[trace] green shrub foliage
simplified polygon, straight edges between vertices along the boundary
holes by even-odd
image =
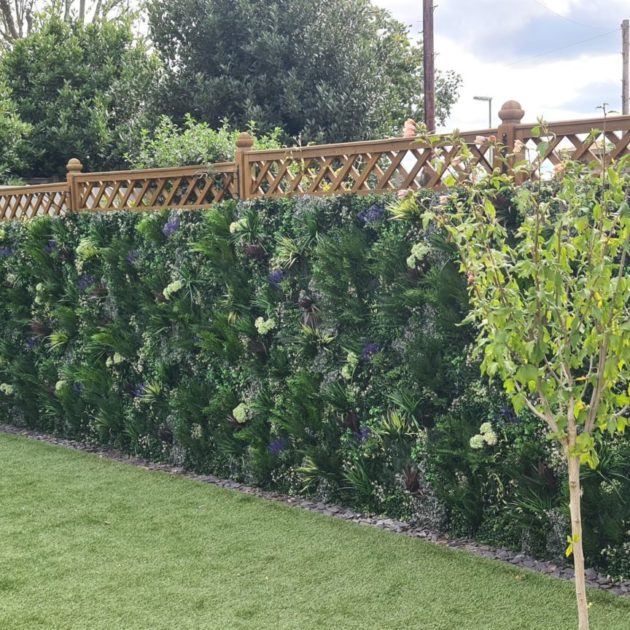
[[[565,472],[552,444],[530,439],[544,428],[527,415],[516,417],[494,386],[482,380],[467,354],[474,332],[460,323],[467,312],[466,289],[449,246],[436,234],[427,236],[414,221],[392,221],[385,212],[386,199],[349,197],[224,203],[202,212],[84,214],[6,224],[0,234],[0,404],[4,418],[12,423],[105,444],[152,458],[294,494],[305,494],[400,518],[549,557],[562,555],[568,530]],[[629,440],[621,438],[601,452],[598,474],[586,472],[584,508],[589,512],[589,561],[618,574],[628,574],[627,544],[630,521]],[[470,438],[485,434],[484,448],[471,449]],[[428,192],[422,202],[428,206],[438,202]]]

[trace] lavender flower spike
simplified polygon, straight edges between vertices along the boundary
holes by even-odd
[[[280,283],[284,277],[284,272],[281,270],[274,270],[269,273],[268,278],[269,284],[275,287],[277,287]]]
[[[169,239],[174,235],[174,233],[178,231],[181,225],[181,221],[179,216],[175,215],[170,218],[164,226],[162,231],[166,238]]]
[[[369,361],[373,355],[377,354],[380,350],[380,345],[376,343],[372,342],[365,345],[362,351],[361,358],[364,361]]]
[[[283,437],[278,437],[271,442],[268,447],[268,452],[274,456],[278,456],[286,447],[286,441]]]

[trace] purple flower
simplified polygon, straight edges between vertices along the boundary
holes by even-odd
[[[52,254],[57,248],[57,244],[56,240],[53,239],[52,238],[44,248],[43,251],[48,255]]]
[[[384,210],[377,205],[374,205],[367,210],[368,211],[363,211],[358,214],[357,217],[366,224],[368,224],[379,220],[383,218],[384,214]]]
[[[380,351],[380,345],[372,342],[365,345],[362,351],[361,358],[365,362],[369,361],[372,357],[374,355]]]
[[[78,396],[84,395],[83,394],[85,390],[85,386],[82,384],[84,383],[77,382],[75,382],[72,387],[73,393]]]
[[[516,424],[520,421],[512,406],[510,405],[505,405],[501,410],[501,416],[503,417],[504,421],[512,424]]]
[[[271,285],[277,287],[284,277],[284,272],[281,270],[275,270],[270,272],[268,276],[268,280]]]
[[[129,251],[126,258],[127,262],[131,264],[135,262],[137,259],[139,255],[138,251],[134,249]]]
[[[138,385],[132,390],[131,394],[133,398],[139,398],[143,396],[146,392],[146,384],[142,383]]]
[[[34,336],[27,338],[26,345],[29,350],[33,350],[40,342],[39,338]]]
[[[281,437],[278,437],[271,442],[268,446],[268,452],[273,455],[277,456],[285,449],[287,444],[285,439]]]
[[[372,433],[371,429],[368,427],[360,427],[357,431],[353,432],[353,436],[360,444],[368,440]]]
[[[169,239],[173,236],[173,234],[179,230],[181,223],[179,216],[172,216],[167,222],[164,226],[162,231],[166,238]]]
[[[9,247],[4,246],[0,247],[0,257],[5,258],[13,255],[14,254],[14,250],[10,247]]]
[[[94,275],[87,273],[89,274],[83,274],[79,279],[77,285],[80,291],[85,291],[89,287],[94,284],[95,280]]]

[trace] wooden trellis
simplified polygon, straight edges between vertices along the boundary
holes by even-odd
[[[567,122],[551,123],[540,131],[541,136],[532,132],[540,126],[535,125],[519,125],[515,130],[515,138],[522,143],[521,157],[530,160],[540,172],[551,170],[567,159],[584,162],[598,161],[602,163],[608,163],[630,153],[630,116],[620,117],[611,117]],[[538,147],[543,146],[543,151],[539,153]]]
[[[104,173],[77,173],[70,177],[75,187],[76,211],[92,210],[103,211],[135,210],[140,211],[158,210],[165,208],[197,209],[207,207],[213,203],[236,196],[237,190],[236,167],[234,163],[214,164],[211,168],[190,167],[170,169],[155,169],[140,171],[124,171]]]
[[[492,149],[489,143],[475,143],[476,137],[488,131],[465,134],[459,137],[468,147],[473,157],[465,164],[456,160],[460,153],[461,145],[447,139],[435,144],[421,143],[414,139],[391,139],[367,143],[363,142],[247,153],[246,186],[246,198],[269,197],[280,197],[290,195],[314,195],[387,193],[405,189],[416,190],[423,187],[438,188],[455,181],[462,181],[472,170],[479,169],[487,173],[492,171]]]
[[[383,140],[257,151],[252,150],[253,140],[247,133],[239,136],[235,161],[208,166],[94,173],[83,173],[81,163],[75,159],[69,161],[67,181],[59,184],[5,188],[0,188],[0,219],[27,219],[39,216],[56,216],[79,211],[145,211],[165,209],[199,209],[228,198],[250,199],[285,196],[390,193],[401,190],[440,189],[467,181],[472,177],[482,177],[496,168],[510,168],[520,160],[528,160],[532,167],[529,175],[519,171],[518,179],[550,175],[561,162],[568,159],[606,163],[630,153],[630,116],[615,116],[549,124],[542,130],[537,130],[538,125],[522,124],[523,110],[515,100],[504,104],[499,114],[502,122],[498,128],[439,136],[426,141],[416,138],[395,138]]]
[[[40,215],[57,216],[63,214],[68,211],[68,187],[66,183],[4,188],[0,189],[0,218],[5,220],[18,219],[29,219]]]

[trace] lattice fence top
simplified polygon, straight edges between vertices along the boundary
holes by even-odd
[[[365,143],[353,143],[251,153],[247,155],[251,176],[246,184],[248,197],[277,197],[300,194],[313,195],[386,193],[401,190],[416,190],[422,188],[438,188],[458,183],[469,177],[472,171],[491,172],[493,165],[493,149],[490,142],[475,142],[479,136],[487,137],[496,134],[496,130],[464,134],[461,139],[468,147],[470,154],[465,161],[461,155],[461,145],[446,138],[435,144],[422,143],[414,139],[395,139]]]
[[[522,142],[521,157],[530,161],[543,176],[550,173],[565,160],[570,160],[588,163],[592,162],[609,163],[630,153],[630,117],[613,117],[606,119],[602,118],[564,123],[551,123],[542,129],[537,125],[519,125],[515,131],[515,137]]]
[[[77,206],[78,211],[91,210],[106,211],[129,210],[154,210],[166,208],[196,209],[207,207],[213,203],[237,196],[236,168],[233,163],[216,164],[211,168],[190,167],[177,169],[159,169],[78,175],[75,179],[77,190]]]
[[[560,164],[567,159],[605,164],[630,154],[630,116],[617,116],[548,124],[540,131],[536,125],[522,125],[523,110],[516,101],[507,101],[499,113],[502,123],[499,128],[430,138],[396,138],[384,140],[257,151],[252,151],[253,139],[247,133],[238,136],[236,161],[201,167],[192,167],[94,173],[81,173],[82,165],[76,158],[69,161],[67,181],[60,184],[6,188],[0,188],[0,219],[28,219],[38,216],[55,216],[78,211],[144,211],[164,209],[199,209],[229,198],[247,199],[301,195],[315,195],[387,193],[424,188],[441,189],[484,177],[497,168],[511,168],[515,162],[529,161],[532,168],[529,175],[519,169],[519,182],[528,177],[551,177]]]
[[[37,216],[58,216],[68,211],[68,188],[66,183],[6,188],[0,188],[0,219],[4,220],[19,219],[31,219]]]

